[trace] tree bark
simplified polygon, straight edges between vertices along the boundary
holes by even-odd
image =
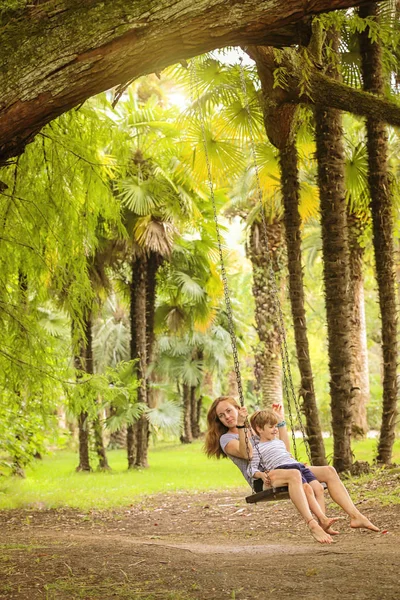
[[[85,471],[90,472],[91,470],[89,456],[89,441],[88,418],[88,414],[86,411],[82,411],[78,417],[78,426],[79,462],[78,466],[76,467],[76,471]]]
[[[139,279],[138,275],[139,271],[138,259],[133,259],[131,267],[130,300],[130,328],[131,332],[130,347],[130,357],[132,361],[138,358],[136,326],[137,297],[139,284]],[[136,446],[137,442],[136,437],[136,429],[134,424],[128,424],[127,431],[126,445],[127,453],[128,469],[134,468],[136,452]],[[137,368],[136,369],[137,376],[139,376]]]
[[[369,400],[369,377],[367,343],[364,298],[364,285],[362,269],[364,250],[359,241],[363,230],[363,225],[357,215],[348,213],[349,255],[349,267],[350,271],[349,286],[349,298],[350,324],[352,332],[352,343],[351,347],[352,357],[352,381],[355,392],[353,397],[354,403],[352,409],[352,436],[356,439],[364,438],[368,430],[366,406]]]
[[[135,317],[135,321],[133,329],[136,341],[137,356],[131,358],[138,358],[137,371],[139,383],[138,392],[138,402],[148,406],[147,383],[147,323],[146,312],[147,294],[146,290],[147,286],[147,259],[143,254],[135,262],[137,282]],[[145,415],[142,415],[136,425],[136,433],[137,439],[136,450],[135,467],[148,468],[148,454],[149,424]]]
[[[84,338],[80,338],[78,344],[78,350],[79,354],[75,354],[74,359],[74,366],[79,371],[83,371],[90,374],[93,373],[93,355],[91,351],[91,312],[85,315],[85,324]],[[79,457],[79,463],[75,471],[91,471],[89,452],[89,416],[87,410],[82,410],[78,417],[78,435]],[[71,327],[74,328],[74,323]]]
[[[378,447],[377,460],[387,464],[391,462],[393,444],[395,439],[398,385],[397,378],[397,316],[393,236],[393,224],[391,188],[388,170],[388,140],[386,128],[380,116],[367,119],[367,142],[369,173],[370,203],[373,226],[373,239],[382,329],[383,379],[383,401],[382,422]],[[372,41],[368,36],[369,26],[360,36],[360,43],[362,62],[363,85],[365,89],[376,94],[382,94],[384,90],[382,51],[379,43]],[[372,3],[359,12],[362,19],[367,17],[377,20],[376,4]]]
[[[191,390],[189,385],[184,383],[182,387],[183,393],[182,399],[183,401],[183,432],[180,439],[182,443],[192,443],[191,416]]]
[[[341,112],[318,104],[315,108],[316,138],[318,169],[318,181],[320,192],[320,203],[324,270],[325,295],[327,318],[332,427],[334,437],[333,464],[338,471],[349,470],[352,464],[351,439],[351,411],[352,399],[351,362],[351,333],[349,322],[348,286],[349,282],[349,254],[347,228],[346,199],[344,184],[344,154],[342,142]],[[338,36],[333,32],[330,37],[334,50],[337,46]],[[330,70],[334,77],[335,67]]]
[[[103,427],[99,412],[94,420],[93,418],[93,429],[95,450],[97,454],[99,462],[98,467],[99,470],[110,470],[110,465],[109,467],[103,436]]]
[[[21,10],[3,11],[0,34],[0,60],[3,67],[0,74],[0,162],[20,154],[24,147],[45,124],[93,95],[151,72],[156,72],[181,60],[218,48],[237,45],[258,44],[281,47],[300,43],[308,39],[310,17],[314,14],[363,4],[366,0],[315,0],[306,3],[301,0],[287,0],[284,4],[270,0],[200,0],[194,3],[190,0],[139,0],[135,2],[123,0],[53,0],[27,5],[21,1]]]
[[[200,414],[199,405],[199,401],[197,397],[198,386],[191,386],[190,390],[191,404],[191,430],[192,436],[195,440],[200,437],[200,431],[199,420]]]
[[[255,222],[252,226],[250,231],[249,254],[253,269],[253,294],[255,302],[255,312],[256,328],[259,338],[259,342],[255,350],[255,377],[257,385],[257,391],[261,394],[260,403],[265,407],[269,407],[275,402],[282,402],[282,371],[280,361],[280,345],[278,323],[277,305],[274,299],[274,288],[272,277],[282,269],[282,257],[284,249],[282,223],[279,219],[267,226],[269,252],[266,247],[261,225]],[[272,275],[270,260],[272,263]]]
[[[285,102],[286,91],[274,87],[274,72],[277,66],[272,48],[252,48],[248,51],[256,63],[262,89],[264,122],[266,131],[270,141],[279,151],[279,162],[281,174],[281,190],[284,209],[284,220],[289,276],[289,292],[295,336],[297,358],[301,379],[300,395],[303,399],[302,407],[306,418],[306,431],[313,465],[326,465],[325,451],[315,394],[309,349],[305,311],[301,249],[301,218],[299,213],[300,191],[297,150],[295,142],[297,129],[297,107]]]
[[[302,405],[306,420],[306,432],[313,465],[327,465],[325,450],[315,393],[309,348],[305,310],[302,263],[301,256],[301,218],[299,212],[300,186],[297,163],[297,149],[293,140],[280,150],[281,187],[284,205],[284,218],[288,259],[289,281],[289,292],[295,337],[296,351],[301,380],[300,396],[303,398]]]

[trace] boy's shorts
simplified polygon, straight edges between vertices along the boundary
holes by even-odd
[[[317,480],[316,476],[314,475],[310,469],[303,464],[301,463],[289,463],[291,464],[281,465],[276,469],[295,469],[299,470],[301,475],[303,485],[305,483],[309,483],[312,481]]]

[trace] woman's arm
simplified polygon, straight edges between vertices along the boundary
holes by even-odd
[[[230,455],[247,460],[251,460],[253,456],[253,448],[251,442],[251,438],[249,429],[243,429],[239,428],[239,440],[232,440],[226,444],[225,448],[225,452]]]
[[[238,411],[237,421],[239,440],[231,440],[225,447],[225,452],[233,456],[247,460],[251,460],[253,456],[253,450],[251,442],[251,430],[248,428],[243,428],[247,418],[248,414],[246,407],[241,407]]]

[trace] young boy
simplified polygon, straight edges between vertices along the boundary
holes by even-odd
[[[278,437],[285,426],[285,421],[274,410],[260,410],[253,414],[250,419],[251,426],[260,439],[258,443],[253,449],[253,457],[249,467],[249,476],[262,479],[265,487],[272,487],[267,472],[279,469],[294,469],[300,472],[304,490],[310,509],[317,518],[321,527],[332,535],[338,533],[330,528],[337,519],[328,518],[324,513],[323,488],[314,475],[304,464],[297,461],[293,458],[289,450],[289,440],[285,429],[284,441]]]

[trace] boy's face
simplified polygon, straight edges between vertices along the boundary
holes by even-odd
[[[274,439],[278,433],[278,429],[275,423],[273,426],[266,424],[263,428],[258,430],[260,439],[262,441],[270,441]]]

